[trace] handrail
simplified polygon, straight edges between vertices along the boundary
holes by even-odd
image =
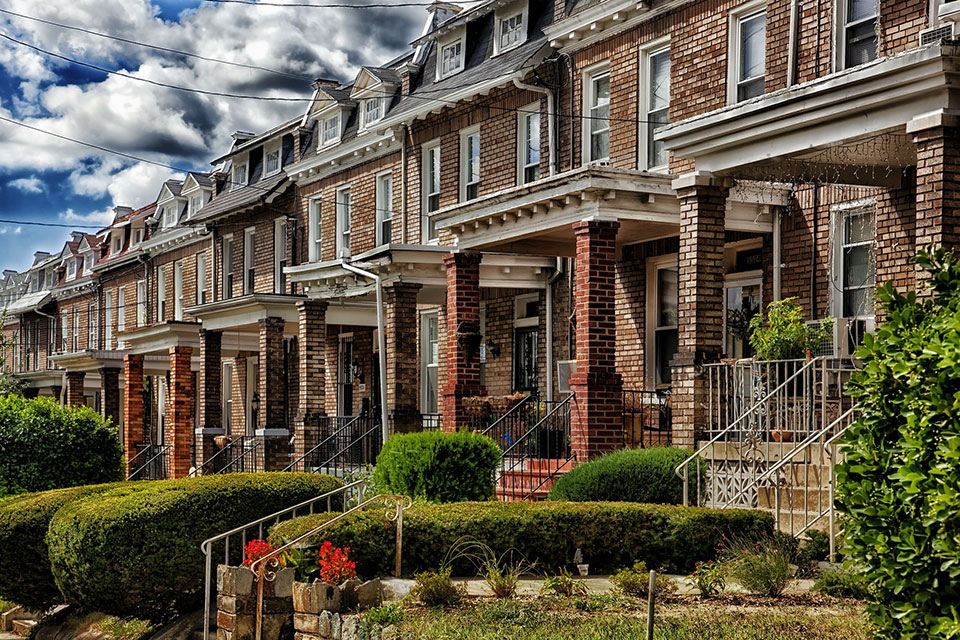
[[[345,430],[351,427],[355,423],[363,417],[361,414],[353,417],[348,422],[327,437],[321,442],[313,447],[299,458],[283,469],[283,471],[289,471],[295,468],[297,464],[298,464],[304,460],[326,444],[332,439],[339,436]]]
[[[482,435],[486,435],[503,421],[516,412],[523,406],[527,404],[534,396],[533,394],[529,394],[522,400],[513,406],[512,408],[502,415],[495,421],[480,433]]]
[[[572,393],[560,402],[538,422],[529,429],[503,452],[502,458],[507,457],[508,453],[520,444],[534,431],[556,413],[556,412],[569,403],[575,394]]]
[[[210,599],[212,560],[212,546],[217,542],[226,541],[225,556],[229,560],[229,538],[234,535],[241,534],[254,527],[258,527],[258,533],[262,538],[263,524],[272,520],[279,522],[280,518],[289,514],[295,514],[299,510],[309,507],[309,514],[313,514],[315,504],[323,500],[327,500],[327,510],[331,511],[331,499],[335,496],[341,494],[345,495],[353,489],[357,489],[360,497],[360,502],[368,484],[367,480],[358,480],[304,501],[207,539],[202,542],[200,546],[201,553],[205,556],[204,618],[204,640],[209,637]],[[344,497],[344,506],[347,498]]]
[[[689,506],[688,467],[691,461],[699,458],[702,453],[730,432],[748,417],[752,415],[791,382],[816,363],[820,362],[825,358],[817,357],[809,360],[801,367],[758,401],[754,402],[745,412],[725,428],[704,444],[675,468],[675,473],[683,482],[683,506]],[[697,476],[699,481],[699,472]]]
[[[243,441],[253,437],[249,436],[231,436],[231,440],[219,450],[211,456],[205,460],[190,473],[187,477],[194,477],[201,474],[202,471],[217,460],[221,456],[225,457],[232,446],[237,442],[243,443]],[[224,465],[225,467],[230,465]]]
[[[249,454],[254,452],[261,447],[262,441],[255,439],[252,446],[247,447],[244,442],[243,450],[237,457],[230,461],[219,470],[214,472],[214,475],[218,475],[229,471],[226,470],[232,469],[234,465],[243,459]]]
[[[372,427],[362,434],[350,441],[347,445],[332,456],[317,466],[322,469],[330,465],[335,460],[357,443],[362,441],[373,432],[380,429],[379,421],[374,419]]]
[[[150,445],[160,447],[159,451],[140,466],[125,479],[129,481],[135,476],[148,467],[155,460],[166,454],[172,446],[168,444],[166,445]],[[151,450],[149,446],[133,457],[128,464],[129,465],[141,455]]]

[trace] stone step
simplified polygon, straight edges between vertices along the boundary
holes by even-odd
[[[37,625],[37,621],[32,619],[17,619],[12,622],[12,632],[23,637],[29,636],[33,628]]]

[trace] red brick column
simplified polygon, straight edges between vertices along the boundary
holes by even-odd
[[[388,411],[393,418],[392,431],[399,433],[418,431],[422,428],[417,380],[418,376],[417,370],[419,343],[417,332],[417,298],[421,284],[396,282],[386,286],[384,290],[386,353],[387,370],[385,379]]]
[[[166,425],[165,444],[172,446],[169,452],[169,478],[181,478],[189,474],[192,465],[194,417],[194,394],[191,367],[192,347],[171,347],[169,351],[170,357],[170,390],[168,402],[169,414]]]
[[[66,395],[66,402],[67,406],[80,406],[84,405],[84,383],[85,373],[80,371],[67,371],[65,375],[67,388]]]
[[[282,318],[270,317],[259,320],[259,374],[258,387],[259,399],[258,422],[256,434],[263,438],[264,460],[264,470],[270,471],[281,470],[290,463],[289,428],[285,421],[285,403],[283,339],[285,322]]]
[[[480,305],[479,270],[481,255],[476,253],[454,253],[444,257],[447,283],[446,332],[446,378],[441,394],[443,429],[450,432],[468,424],[467,416],[462,401],[464,397],[483,395],[484,391],[480,383],[479,349],[480,337],[479,313]]]
[[[124,405],[123,442],[125,453],[125,459],[129,462],[137,453],[137,446],[143,442],[144,430],[144,397],[143,374],[143,355],[125,354],[124,359]],[[127,475],[134,471],[128,466]]]
[[[326,340],[327,334],[325,314],[328,306],[326,300],[308,299],[296,303],[299,315],[298,349],[299,371],[299,389],[298,412],[295,422],[294,447],[294,455],[299,458],[319,443],[319,422],[321,417],[326,415]]]
[[[224,434],[222,410],[223,405],[222,372],[222,332],[201,329],[199,388],[199,423],[196,434],[200,450],[200,457],[197,462],[198,466],[214,455],[214,437]]]
[[[707,390],[702,365],[717,360],[722,349],[723,305],[723,259],[725,210],[728,188],[721,180],[705,174],[692,174],[673,181],[680,201],[678,336],[678,352],[672,364],[671,390],[673,445],[688,447],[694,446],[697,431],[705,427],[708,417],[705,409]]]
[[[104,419],[110,419],[113,425],[119,427],[120,423],[120,388],[119,379],[120,369],[115,367],[104,367],[99,370],[101,381],[101,413]]]
[[[616,326],[615,303],[616,237],[620,222],[592,220],[575,223],[573,229],[576,237],[575,288],[574,306],[576,323],[575,337],[577,362],[576,373],[570,378],[571,389],[576,395],[571,411],[571,444],[578,461],[584,462],[600,454],[623,447],[622,398],[622,379],[616,368]]]

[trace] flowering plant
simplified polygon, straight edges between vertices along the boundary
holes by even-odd
[[[256,561],[267,556],[275,550],[267,541],[259,539],[252,539],[243,549],[244,558],[243,562],[244,566],[250,567]]]
[[[321,580],[328,584],[338,585],[348,579],[356,576],[355,568],[357,564],[349,560],[350,547],[342,548],[333,546],[330,541],[325,541],[319,551],[319,563]]]
[[[696,585],[702,597],[710,597],[718,595],[724,591],[726,586],[725,570],[722,564],[716,561],[709,561],[707,562],[698,562],[695,567],[695,571],[691,575],[689,579]]]

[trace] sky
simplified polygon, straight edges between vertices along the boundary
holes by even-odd
[[[106,69],[169,84],[224,93],[310,98],[310,78],[352,79],[361,65],[381,65],[409,49],[409,42],[418,37],[427,15],[424,6],[356,9],[263,6],[194,0],[0,0],[0,9],[167,48],[277,70],[303,78],[236,67],[168,53],[0,13],[0,35]],[[226,98],[174,90],[79,66],[0,37],[0,117],[137,157],[188,170],[209,170],[211,161],[229,150],[233,131],[264,131],[303,112],[305,103]],[[151,203],[175,170],[109,154],[0,120],[0,270],[29,268],[35,251],[60,252],[70,229],[16,224],[29,221],[100,227],[112,221],[114,205],[138,207]],[[345,0],[355,4],[392,0]],[[278,0],[283,3],[302,3],[306,0]],[[308,0],[318,5],[334,0]]]

